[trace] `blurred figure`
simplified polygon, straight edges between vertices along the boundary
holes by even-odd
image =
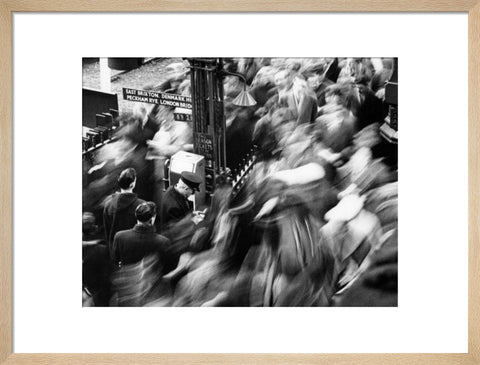
[[[332,251],[324,242],[319,232],[319,222],[309,212],[307,205],[297,195],[287,195],[283,201],[279,201],[274,209],[266,214],[257,216],[258,223],[264,226],[265,230],[256,273],[253,281],[252,292],[253,305],[270,306],[328,306],[332,295],[337,271]]]
[[[212,201],[209,228],[212,248],[194,255],[190,253],[184,254],[180,259],[179,267],[174,271],[181,270],[186,274],[179,282],[175,290],[174,306],[243,306],[249,299],[244,297],[245,291],[232,288],[249,248],[257,242],[256,232],[251,225],[252,219],[251,206],[249,202],[240,206],[230,207],[232,187],[226,184],[220,183],[214,194]]]
[[[398,229],[398,181],[393,181],[395,182],[388,183],[377,188],[369,190],[366,195],[365,206],[367,210],[377,215],[381,223],[384,232],[387,233]]]
[[[145,202],[138,198],[137,194],[133,192],[136,184],[136,171],[132,168],[127,169],[123,170],[118,178],[118,186],[120,187],[120,191],[108,197],[105,203],[103,216],[105,233],[106,240],[111,254],[113,255],[113,243],[115,235],[118,231],[130,229],[134,226],[136,222],[135,211],[138,206]]]
[[[137,307],[146,306],[153,302],[157,302],[156,306],[163,306],[170,305],[170,294],[168,285],[163,283],[162,279],[161,272],[158,268],[158,259],[157,255],[148,255],[136,263],[128,265],[124,265],[113,273],[112,280],[113,295],[110,302],[110,306],[129,307]]]
[[[353,143],[353,138],[355,133],[356,125],[354,115],[344,106],[344,95],[340,87],[334,85],[328,87],[325,92],[326,105],[319,109],[319,116],[316,120],[314,128],[317,141],[322,143],[328,151],[328,158],[324,152],[323,156],[330,162],[335,163],[340,160],[345,161],[349,158],[352,153]]]
[[[329,80],[334,83],[337,83],[341,69],[339,66],[339,59],[337,58],[326,58],[325,61],[325,78]]]
[[[358,278],[355,280],[340,293],[335,297],[335,306],[348,307],[394,307],[398,306],[398,241],[397,232],[385,238],[380,249],[373,253],[363,271],[359,273]]]
[[[321,107],[326,104],[326,98],[325,93],[327,87],[333,84],[330,80],[326,79],[324,75],[315,73],[306,73],[307,83],[308,87],[315,93],[317,100],[318,106]]]
[[[375,71],[372,77],[370,86],[371,90],[375,93],[378,98],[383,99],[384,97],[385,85],[391,77],[393,73],[394,60],[389,58],[382,59],[372,59],[372,63],[374,63],[375,67]]]
[[[133,107],[133,113],[140,122],[141,120],[141,129],[140,133],[142,138],[141,143],[144,144],[149,140],[151,140],[159,129],[160,127],[160,123],[157,116],[161,108],[161,106],[157,104],[145,103],[136,102]],[[149,91],[156,91],[157,87],[155,85],[148,83],[150,84],[143,85],[142,90]]]
[[[339,64],[340,71],[337,79],[336,82],[340,84],[353,83],[355,80],[356,63],[354,59],[352,58],[347,58],[340,61]]]
[[[355,93],[352,104],[352,111],[357,119],[358,131],[374,123],[383,123],[385,117],[387,112],[383,104],[382,100],[378,98],[372,90],[366,85],[360,83],[355,85],[354,91]]]
[[[278,105],[281,107],[285,107],[292,111],[296,120],[296,125],[304,124],[304,123],[308,124],[313,122],[317,113],[317,102],[316,97],[310,89],[306,85],[300,85],[294,89],[294,76],[289,70],[283,70],[276,73],[274,79],[278,94]]]
[[[378,218],[363,208],[365,198],[355,194],[351,194],[342,198],[340,202],[325,215],[325,220],[329,222],[322,229],[323,235],[333,251],[336,259],[339,270],[338,288],[340,289],[344,287],[357,277],[359,273],[368,261],[368,258],[379,246],[383,232]]]
[[[264,185],[265,178],[274,172],[279,170],[282,163],[281,159],[284,155],[283,151],[291,135],[295,129],[295,120],[292,112],[287,108],[272,109],[272,110],[261,118],[257,123],[253,135],[253,139],[254,143],[257,147],[256,154],[256,161],[249,179],[248,188],[251,194],[254,194],[260,187]]]
[[[91,299],[94,306],[101,307],[108,306],[110,298],[110,278],[111,268],[109,250],[103,239],[97,239],[98,226],[95,223],[95,218],[93,214],[89,212],[84,212],[82,218],[82,280],[84,291]]]
[[[348,162],[341,167],[337,169],[337,184],[340,190],[354,190],[362,194],[363,194],[372,189],[376,188],[393,181],[394,177],[388,166],[383,163],[381,159],[373,159],[371,150],[366,147],[361,147],[354,153]]]
[[[258,59],[254,58],[241,58],[238,63],[237,67],[237,71],[245,76],[247,84],[251,84],[255,76],[260,68],[260,64]]]
[[[102,218],[104,202],[105,198],[117,190],[117,178],[121,171],[128,167],[135,165],[134,161],[136,156],[135,151],[139,142],[135,140],[137,133],[137,119],[131,114],[123,114],[120,120],[121,126],[115,132],[115,141],[114,141],[103,146],[90,155],[90,160],[84,175],[83,210],[93,212],[98,220]]]
[[[162,92],[177,94],[180,94],[179,90],[182,83],[186,80],[189,70],[186,64],[182,62],[175,62],[168,65],[165,70],[165,79],[160,85],[156,86],[156,89]]]
[[[143,132],[140,119],[131,113],[124,113],[119,117],[120,127],[115,130],[115,140],[101,147],[92,154],[93,160],[93,166],[88,170],[86,175],[87,185],[84,190],[84,198],[83,211],[92,211],[99,222],[102,218],[106,199],[118,189],[118,177],[122,171],[128,168],[134,168],[137,176],[135,188],[136,193],[144,199],[151,199],[152,190],[152,175],[150,166],[145,162],[146,146],[143,137]]]
[[[208,305],[291,306],[328,305],[333,292],[336,271],[332,254],[329,247],[324,244],[319,234],[320,222],[315,211],[308,204],[315,196],[309,186],[316,185],[325,177],[322,166],[312,163],[290,170],[278,170],[263,178],[263,184],[259,184],[245,203],[243,210],[250,213],[241,215],[247,219],[245,226],[255,233],[249,238],[250,248],[233,286],[208,303]],[[236,237],[236,234],[226,232],[223,237]]]
[[[264,66],[259,70],[251,84],[251,88],[250,92],[256,101],[258,106],[263,106],[274,94],[274,86],[275,88],[274,80],[274,76],[277,71],[274,67],[270,66]]]

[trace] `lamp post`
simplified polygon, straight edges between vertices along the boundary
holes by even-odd
[[[244,83],[243,90],[232,103],[241,106],[251,106],[256,104],[255,99],[246,91],[246,80],[242,74],[230,72],[223,69],[223,62],[221,58],[189,58],[190,68],[192,103],[192,110],[194,145],[194,153],[205,156],[206,164],[205,170],[206,184],[206,193],[212,194],[215,188],[215,177],[226,174],[227,168],[226,143],[226,130],[224,110],[224,97],[223,80],[225,76],[229,75],[241,78]]]

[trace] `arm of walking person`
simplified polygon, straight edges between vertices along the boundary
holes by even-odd
[[[312,162],[293,169],[277,171],[270,176],[274,179],[279,180],[289,185],[305,184],[322,179],[325,175],[325,171],[323,167],[315,162]]]

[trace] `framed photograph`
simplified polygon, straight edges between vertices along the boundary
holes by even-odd
[[[334,1],[285,3],[277,1],[218,3],[214,1],[128,4],[105,0],[91,5],[72,2],[0,2],[2,49],[0,143],[1,174],[0,287],[0,362],[5,364],[102,363],[315,364],[319,363],[472,364],[479,362],[478,281],[478,131],[480,7],[476,1],[401,3],[357,1],[347,7]]]

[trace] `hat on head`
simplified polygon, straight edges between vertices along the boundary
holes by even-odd
[[[129,188],[132,183],[136,180],[136,172],[134,168],[127,168],[121,172],[119,177],[118,179],[118,183],[120,187],[120,188],[125,189]]]
[[[197,175],[191,172],[190,172],[185,171],[181,173],[181,180],[189,187],[195,191],[200,191],[199,186],[202,181],[202,179]]]
[[[155,203],[151,202],[144,202],[137,206],[135,213],[136,218],[141,222],[145,222],[149,221],[152,217],[156,215],[156,207]]]

